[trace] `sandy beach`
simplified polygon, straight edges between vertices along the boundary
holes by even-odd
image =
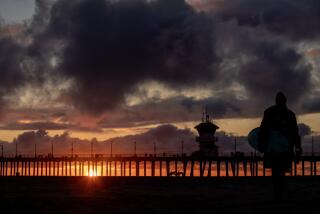
[[[317,204],[320,198],[320,177],[287,177],[284,198],[283,202],[273,202],[272,197],[271,177],[209,178],[193,178],[171,177],[154,178],[148,177],[128,178],[120,177],[0,177],[1,210],[5,213],[127,213],[268,213],[278,211],[288,213],[319,213]]]

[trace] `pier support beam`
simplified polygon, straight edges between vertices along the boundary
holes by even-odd
[[[101,160],[100,162],[101,168],[101,176],[103,176],[103,162],[105,161]]]
[[[229,177],[229,163],[228,165],[229,161],[227,160],[226,159],[225,163],[226,177]]]
[[[244,176],[247,176],[247,161],[245,160],[243,160],[243,164]]]
[[[183,161],[183,177],[187,176],[186,175],[187,168],[187,164],[188,162],[184,160]]]
[[[221,168],[221,164],[220,160],[217,160],[217,177],[220,177]],[[227,161],[226,163],[226,169],[228,166]],[[228,174],[228,173],[227,172],[227,174]]]
[[[170,161],[167,160],[166,163],[166,168],[167,176],[170,176]]]
[[[200,177],[203,177],[204,175],[205,165],[206,167],[206,161],[202,162],[204,161],[199,161],[200,167]]]
[[[190,173],[190,177],[193,177],[194,175],[194,160],[191,160],[191,164]]]
[[[151,176],[154,177],[155,175],[155,161],[152,160],[151,163]]]
[[[139,161],[136,161],[136,175],[134,176],[140,176],[139,170],[140,166],[139,165]]]
[[[206,176],[211,177],[211,170],[212,162],[213,161],[209,160],[208,169],[208,175]]]

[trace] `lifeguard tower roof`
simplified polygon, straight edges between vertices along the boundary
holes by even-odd
[[[219,127],[211,122],[209,121],[205,121],[207,122],[203,122],[199,124],[196,126],[195,127],[199,133],[210,133],[214,132],[213,133],[218,129],[219,129]]]

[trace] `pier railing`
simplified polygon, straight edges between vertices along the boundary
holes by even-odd
[[[264,167],[262,156],[245,156],[241,157],[233,156],[223,156],[212,158],[202,158],[183,156],[130,156],[119,156],[105,157],[97,155],[90,157],[80,157],[76,156],[51,157],[49,156],[45,157],[41,156],[35,157],[0,157],[0,176],[198,176],[202,177],[255,176],[267,176],[271,175],[271,170]],[[297,160],[292,161],[292,170],[286,174],[289,176],[315,176],[319,174],[319,166],[320,156],[304,156]]]

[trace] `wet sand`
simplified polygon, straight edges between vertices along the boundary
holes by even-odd
[[[0,197],[1,213],[234,213],[268,213],[272,212],[289,213],[319,213],[320,195],[320,177],[287,177],[283,202],[274,202],[272,198],[271,177],[210,178],[172,177],[90,177],[0,177]]]

